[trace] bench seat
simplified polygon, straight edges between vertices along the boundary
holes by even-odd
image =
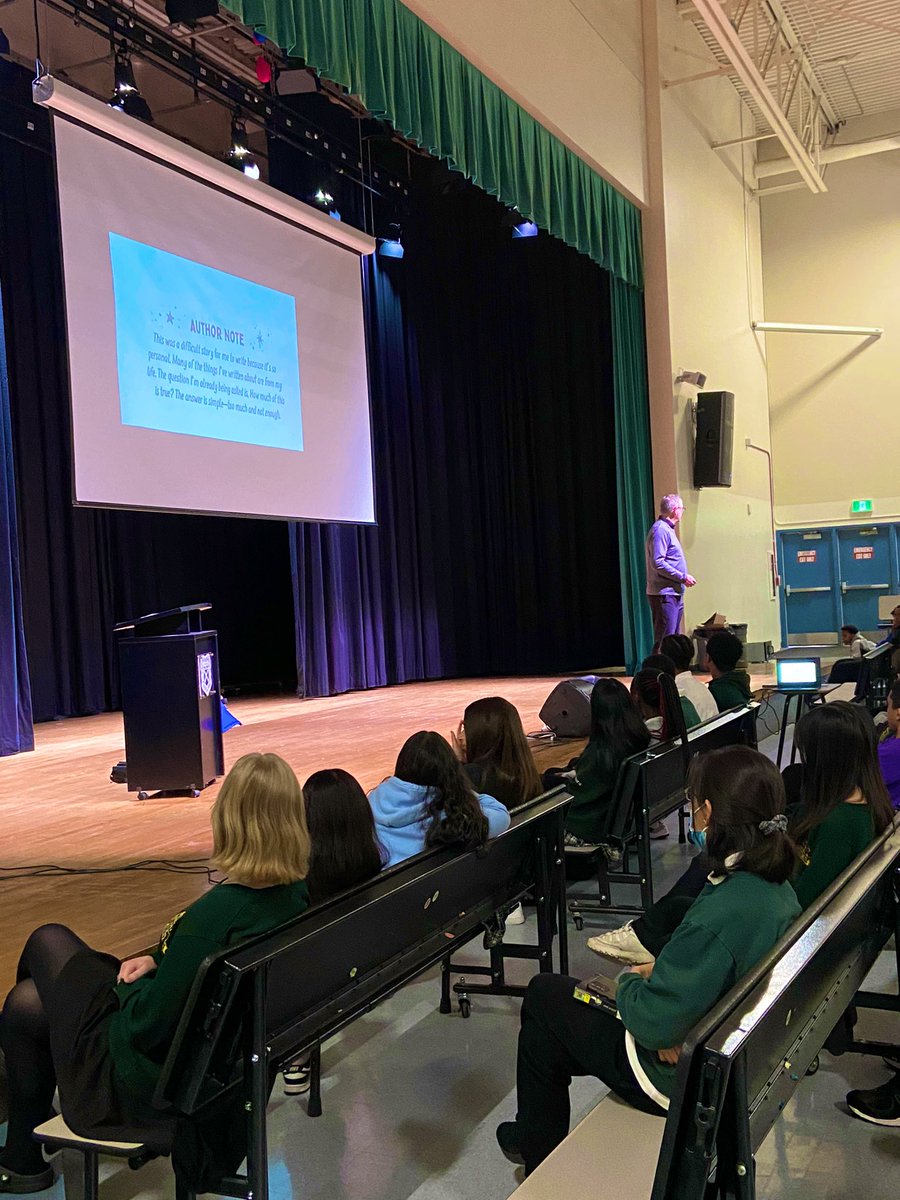
[[[664,1118],[643,1113],[610,1094],[597,1105],[523,1183],[515,1193],[516,1200],[555,1200],[582,1195],[600,1196],[605,1200],[647,1200],[652,1190],[665,1127]]]
[[[94,1138],[85,1138],[71,1131],[61,1115],[57,1115],[34,1129],[34,1137],[52,1150],[69,1148],[81,1151],[87,1148],[93,1149],[99,1154],[121,1157],[132,1157],[146,1153],[147,1147],[142,1143],[102,1141]]]

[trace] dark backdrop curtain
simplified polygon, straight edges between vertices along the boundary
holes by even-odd
[[[616,452],[608,274],[552,237],[516,241],[500,225],[503,208],[475,188],[449,196],[427,181],[427,166],[417,174],[403,236],[406,255],[401,262],[373,256],[365,264],[378,528],[297,525],[293,549],[297,608],[298,674],[302,694],[321,695],[356,688],[440,676],[564,672],[623,661],[616,504]],[[293,182],[288,152],[280,184]]]
[[[35,720],[90,713],[119,707],[118,677],[112,624],[126,617],[198,600],[213,602],[212,625],[218,629],[225,687],[293,686],[295,677],[292,588],[287,523],[73,508],[68,393],[55,189],[46,112],[31,106],[24,72],[0,81],[6,103],[0,103],[0,270],[6,307],[10,393],[17,486],[24,625]]]

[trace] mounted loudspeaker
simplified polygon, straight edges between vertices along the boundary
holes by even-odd
[[[695,488],[712,487],[730,487],[732,483],[733,432],[734,414],[734,394],[727,392],[701,392],[697,399],[697,416],[694,467],[694,484]]]

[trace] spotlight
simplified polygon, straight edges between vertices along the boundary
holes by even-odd
[[[503,218],[501,224],[503,228],[510,229],[512,238],[532,238],[538,235],[538,227],[536,223],[524,217],[515,209],[510,209]]]
[[[377,253],[381,256],[389,258],[400,259],[404,258],[404,249],[401,239],[401,229],[399,224],[392,223],[387,226],[387,236],[379,239],[378,249]]]
[[[225,157],[225,161],[236,169],[243,172],[247,177],[255,180],[260,178],[260,171],[257,162],[250,149],[245,124],[236,114],[232,119],[231,134],[232,145]]]
[[[326,186],[319,186],[312,196],[312,203],[326,211],[329,216],[338,221],[341,221],[341,215],[336,206],[334,198]]]
[[[149,106],[142,96],[136,84],[133,68],[126,49],[123,45],[115,50],[114,67],[114,76],[115,82],[113,95],[108,102],[109,106],[146,122],[152,122],[152,114]]]

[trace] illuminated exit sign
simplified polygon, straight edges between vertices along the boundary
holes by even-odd
[[[863,514],[872,513],[873,509],[873,500],[869,499],[854,499],[851,503],[851,510],[852,514]]]

